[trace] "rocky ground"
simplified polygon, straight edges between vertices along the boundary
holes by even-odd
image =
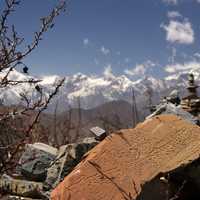
[[[16,168],[16,173],[12,177],[5,174],[0,178],[0,190],[2,195],[1,199],[8,199],[13,200],[18,199],[22,199],[26,200],[31,199],[50,199],[50,192],[63,180],[66,175],[70,173],[73,169],[80,161],[83,155],[96,145],[99,143],[95,138],[85,138],[82,142],[78,143],[70,144],[62,146],[58,149],[42,143],[28,144],[26,145],[25,150],[20,159]]]
[[[96,137],[84,138],[82,141],[61,146],[57,148],[41,143],[27,144],[23,153],[19,160],[14,174],[11,177],[5,174],[1,176],[0,183],[1,199],[8,200],[15,200],[19,199],[30,200],[52,199],[53,200],[67,199],[108,200],[112,199],[121,200],[137,200],[141,199],[146,200],[176,200],[195,200],[200,198],[200,184],[199,180],[200,168],[200,133],[199,122],[196,117],[185,111],[181,107],[168,102],[164,102],[156,107],[156,111],[134,129],[128,129],[117,131],[113,134],[106,137],[106,132],[98,128],[91,129]]]

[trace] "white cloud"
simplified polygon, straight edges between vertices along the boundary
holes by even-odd
[[[199,54],[198,52],[193,55],[195,56],[193,57],[200,58],[200,52]]]
[[[166,31],[166,40],[172,43],[188,44],[192,44],[194,41],[194,31],[193,31],[191,23],[189,21],[185,20],[182,22],[177,21],[175,20],[171,20],[168,25],[163,25],[162,23],[161,27]]]
[[[191,62],[187,62],[182,64],[183,63],[178,63],[170,65],[168,65],[165,67],[165,71],[169,73],[189,73],[193,72],[197,70],[200,70],[200,63],[196,61],[189,61]]]
[[[163,0],[163,2],[169,4],[173,5],[177,5],[178,4],[178,0]]]
[[[145,62],[146,63],[136,65],[133,69],[126,69],[125,68],[124,73],[130,76],[140,76],[145,75],[147,71],[151,68],[156,66],[156,64],[149,60]]]
[[[124,73],[125,71],[125,75],[126,74],[130,76],[140,75],[144,75],[146,71],[146,68],[144,64],[139,64],[141,65],[136,65],[136,67],[132,69],[125,69]]]
[[[103,46],[102,46],[100,50],[104,55],[108,55],[110,52],[110,50],[106,48]]]
[[[167,15],[169,18],[173,18],[182,17],[182,15],[177,11],[169,11],[167,14]]]
[[[84,46],[88,46],[89,44],[89,39],[87,38],[86,37],[83,41]]]
[[[125,64],[126,63],[130,63],[131,59],[127,57],[127,58],[124,59]]]
[[[165,3],[171,5],[177,5],[182,2],[184,1],[178,0],[161,0]],[[194,0],[198,3],[200,3],[200,0]],[[193,2],[191,0],[189,1]]]
[[[103,73],[106,78],[114,78],[115,76],[113,74],[112,68],[111,64],[108,64],[105,68]]]

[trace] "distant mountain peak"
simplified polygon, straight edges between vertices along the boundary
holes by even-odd
[[[184,88],[186,84],[187,78],[187,74],[185,73],[171,74],[163,79],[159,79],[153,76],[145,76],[141,77],[136,80],[132,79],[130,76],[122,75],[114,76],[101,75],[103,76],[91,75],[86,75],[82,73],[78,73],[71,76],[67,76],[63,86],[61,87],[59,95],[56,97],[56,101],[58,101],[61,107],[65,106],[70,104],[75,107],[77,106],[77,98],[81,98],[81,104],[83,108],[91,108],[102,104],[109,101],[120,100],[125,100],[131,102],[132,98],[131,92],[134,88],[136,97],[138,103],[144,103],[145,99],[145,93],[148,88],[152,88],[157,99],[160,94],[171,88],[180,87]],[[27,84],[21,84],[14,87],[10,87],[5,89],[1,89],[0,98],[3,98],[7,104],[16,104],[20,102],[20,97],[18,93],[26,91],[28,95],[34,98],[35,94],[34,87]],[[61,77],[57,75],[50,75],[46,76],[41,76],[42,81],[39,83],[46,95],[47,93],[53,90],[55,84]],[[14,80],[26,80],[35,77],[14,70],[9,74],[9,79]],[[195,72],[195,76],[199,81],[200,73],[197,69]],[[0,76],[4,76],[6,72],[1,72]]]

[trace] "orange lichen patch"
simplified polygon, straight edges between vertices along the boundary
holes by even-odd
[[[83,160],[64,180],[51,194],[51,199],[55,200],[112,200],[135,199],[141,191],[144,183],[151,180],[161,172],[165,173],[198,158],[200,154],[200,128],[173,115],[162,115],[148,120],[140,124],[134,129],[122,130],[108,137],[87,154]]]

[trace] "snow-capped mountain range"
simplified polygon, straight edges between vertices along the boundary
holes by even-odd
[[[166,95],[170,90],[175,88],[179,89],[182,95],[184,90],[187,83],[187,73],[186,72],[182,73],[176,74],[171,74],[161,79],[156,78],[152,76],[144,76],[140,78],[136,79],[123,75],[116,76],[111,73],[103,74],[102,76],[86,75],[80,73],[70,76],[65,76],[65,81],[63,85],[60,89],[59,94],[56,96],[52,105],[57,101],[61,110],[66,110],[69,104],[73,107],[76,107],[78,104],[78,98],[80,98],[82,108],[91,108],[99,105],[106,102],[116,100],[125,100],[131,102],[132,98],[132,90],[134,89],[135,94],[139,107],[141,108],[147,104],[148,94],[148,89],[151,89],[153,93],[153,101],[158,102],[161,96]],[[21,102],[21,98],[20,93],[26,94],[30,98],[35,98],[38,96],[38,92],[34,89],[35,87],[34,85],[26,84],[18,84],[20,85],[12,86],[1,89],[0,98],[3,99],[4,104],[10,105],[11,104],[18,104]],[[39,77],[42,80],[39,84],[42,89],[46,95],[54,89],[56,82],[62,77],[55,75]],[[8,78],[10,80],[15,80],[22,81],[27,80],[31,78],[36,78],[29,75],[21,73],[13,69]],[[197,69],[194,73],[196,79],[200,81],[200,70]],[[0,76],[1,77],[6,73],[1,71]]]

